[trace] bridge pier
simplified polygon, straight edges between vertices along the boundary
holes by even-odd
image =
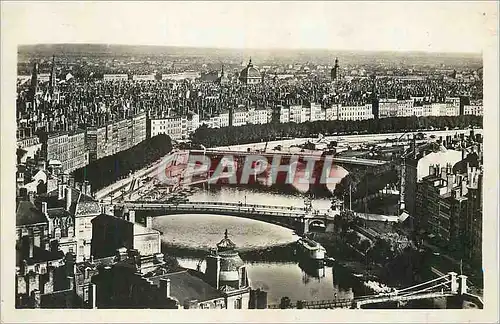
[[[127,219],[130,222],[135,223],[135,212],[134,210],[130,210],[128,214]]]
[[[459,295],[463,295],[466,294],[468,289],[467,284],[467,276],[465,275],[459,275],[458,278],[458,293]]]
[[[304,219],[303,229],[303,233],[305,234],[309,233],[309,229],[310,221],[308,219]]]
[[[332,221],[326,221],[326,227],[325,232],[329,233],[333,233],[335,231],[334,222]]]
[[[450,280],[450,289],[451,293],[456,294],[458,293],[458,288],[457,273],[453,272],[449,272],[448,275],[448,280]]]
[[[467,293],[467,275],[458,275],[451,271],[448,275],[451,281],[450,286],[450,291],[455,295],[447,297],[446,301],[446,305],[447,309],[462,309],[464,304],[465,299],[464,298]]]

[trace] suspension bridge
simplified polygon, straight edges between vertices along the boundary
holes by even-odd
[[[483,302],[481,298],[468,292],[468,281],[466,275],[458,275],[454,271],[431,280],[401,289],[393,289],[389,292],[383,292],[376,294],[361,296],[356,296],[351,299],[340,299],[312,301],[299,301],[294,305],[290,305],[290,308],[321,309],[343,308],[360,309],[370,305],[383,303],[394,302],[399,306],[409,301],[414,300],[441,298],[450,298],[453,308],[460,308],[464,301],[468,301],[474,303],[479,308],[483,308]],[[283,308],[283,305],[268,305],[268,308]]]

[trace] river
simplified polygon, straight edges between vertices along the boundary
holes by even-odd
[[[208,215],[173,215],[154,218],[153,227],[161,231],[163,242],[169,245],[169,253],[173,253],[178,260],[181,266],[195,269],[202,258],[186,252],[185,248],[193,250],[207,250],[214,247],[223,238],[224,232],[227,228],[230,238],[241,251],[264,248],[292,243],[299,238],[292,230],[275,225],[253,220],[228,216]],[[353,293],[352,289],[341,282],[346,280],[339,279],[340,273],[334,279],[334,272],[331,267],[325,267],[318,269],[306,269],[295,260],[291,259],[281,262],[269,262],[261,260],[246,260],[242,257],[247,264],[249,277],[252,288],[261,288],[268,292],[268,304],[278,304],[282,297],[289,297],[292,301],[303,300],[330,300],[336,298],[351,298]],[[288,206],[304,206],[304,198],[300,193],[294,194],[283,194],[267,192],[260,192],[254,189],[232,188],[225,187],[209,190],[198,189],[188,198],[192,201],[210,201],[241,202]],[[323,198],[312,200],[313,207],[324,209],[330,207],[330,199]],[[201,267],[202,272],[205,266],[203,261]]]

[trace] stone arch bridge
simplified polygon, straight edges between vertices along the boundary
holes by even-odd
[[[133,214],[129,217],[135,221],[135,215],[150,218],[164,215],[187,214],[211,214],[232,216],[257,220],[282,226],[293,230],[301,235],[309,232],[312,225],[319,225],[326,229],[333,228],[333,221],[335,214],[331,211],[325,210],[323,211],[313,210],[303,207],[272,206],[266,205],[222,202],[190,202],[177,204],[145,201],[135,201],[131,202],[121,202],[113,204],[115,211],[127,215]]]

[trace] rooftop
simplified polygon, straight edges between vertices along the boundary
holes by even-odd
[[[64,208],[62,207],[58,207],[56,208],[48,209],[47,211],[49,218],[53,218],[67,216],[71,214]]]
[[[20,201],[17,206],[16,213],[16,226],[21,226],[32,225],[42,223],[48,223],[48,221],[44,214],[38,209],[35,206],[32,202],[28,201]]]
[[[196,271],[190,270],[184,270],[179,272],[171,273],[156,277],[149,278],[153,283],[158,284],[161,278],[166,278],[170,279],[170,295],[175,298],[182,304],[186,301],[195,299],[201,302],[223,297],[221,293],[198,276],[193,273]]]
[[[22,261],[25,259],[28,265],[39,263],[56,260],[60,260],[64,258],[64,255],[62,251],[55,252],[46,250],[41,248],[37,246],[33,246],[33,257],[31,258],[23,254],[22,250],[16,248],[16,266],[20,266]]]

